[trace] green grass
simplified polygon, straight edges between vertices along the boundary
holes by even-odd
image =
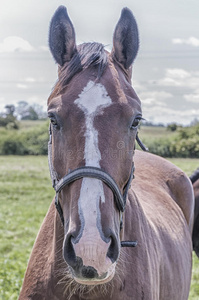
[[[37,233],[52,199],[54,194],[49,175],[47,157],[43,156],[0,156],[0,189],[1,193],[0,206],[0,280],[0,300],[15,300],[17,299],[30,253]],[[191,290],[189,300],[194,300],[199,299],[199,261],[194,254],[193,259],[194,265]],[[199,164],[199,161],[195,159],[171,159],[171,161],[183,169],[189,176]]]
[[[170,137],[175,137],[177,135],[177,131],[172,132],[168,130],[167,129],[166,127],[154,126],[141,126],[141,128],[139,130],[139,136],[142,138],[147,140],[148,139],[153,140],[161,138],[164,136],[165,138]]]
[[[169,162],[170,161],[178,167],[181,168],[189,177],[199,166],[199,159],[180,158],[169,158]]]
[[[52,198],[54,193],[52,189],[48,171],[47,157],[42,157],[30,156],[26,157],[12,156],[0,156],[0,188],[1,192],[0,207],[0,254],[0,300],[8,300],[17,299],[28,260],[35,238]]]
[[[21,120],[20,123],[20,129],[26,129],[31,128],[37,126],[43,125],[48,121],[46,120]]]

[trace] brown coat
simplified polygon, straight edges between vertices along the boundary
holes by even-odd
[[[104,298],[101,293],[103,286],[95,289],[96,296],[87,294],[80,296],[74,294],[69,298],[70,288],[66,289],[67,295],[63,296],[67,283],[75,290],[75,288],[66,277],[66,281],[57,285],[60,278],[59,268],[63,268],[63,262],[61,249],[63,241],[63,230],[58,216],[52,203],[42,225],[34,246],[30,259],[19,300],[63,300],[68,299],[75,300],[79,299],[116,300],[122,299],[126,300],[130,299],[163,300],[187,300],[190,286],[192,258],[191,227],[193,215],[193,197],[190,182],[183,172],[164,159],[147,153],[136,151],[135,158],[135,179],[129,192],[126,210],[124,216],[124,231],[123,236],[124,240],[137,240],[139,245],[135,248],[126,248],[121,251],[116,274],[111,283],[105,286],[110,292]]]
[[[49,155],[53,180],[63,183],[62,178],[81,167],[94,167],[112,177],[123,205],[118,206],[111,190],[100,178],[84,178],[63,186],[63,190],[57,192],[64,228],[52,202],[40,230],[31,255],[25,276],[19,300],[78,300],[82,299],[103,300],[187,300],[190,286],[192,261],[192,243],[191,238],[194,208],[194,203],[192,185],[183,172],[164,159],[150,154],[137,151],[133,157],[138,124],[142,117],[141,103],[131,84],[132,64],[137,54],[139,46],[138,28],[132,12],[125,7],[122,11],[121,16],[116,26],[113,38],[113,49],[109,55],[100,43],[88,43],[77,46],[75,40],[75,31],[65,8],[61,6],[57,9],[50,24],[49,43],[52,54],[59,66],[59,79],[48,101],[48,114],[51,121],[52,134]],[[135,178],[128,193],[126,207],[123,216],[123,226],[121,232],[121,213],[125,205],[125,197],[121,195],[128,184],[134,160],[135,164]],[[138,241],[137,248],[120,248],[121,241],[134,241]]]

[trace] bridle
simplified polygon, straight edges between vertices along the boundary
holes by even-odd
[[[133,161],[132,163],[131,172],[128,180],[123,190],[123,194],[121,193],[119,188],[117,184],[113,178],[105,171],[100,168],[95,167],[91,166],[86,166],[78,168],[70,172],[64,176],[59,180],[56,172],[54,169],[52,162],[52,134],[51,123],[49,129],[48,155],[48,159],[50,174],[52,182],[52,185],[56,193],[55,198],[55,206],[59,214],[61,221],[64,227],[64,220],[63,211],[59,201],[59,194],[64,187],[75,181],[86,177],[99,179],[103,182],[112,190],[114,197],[115,203],[120,213],[120,229],[122,229],[122,214],[125,210],[127,194],[134,176],[134,171],[135,169]],[[121,242],[121,246],[126,247],[134,247],[138,244],[136,241],[132,242],[133,241],[124,241],[126,242]],[[144,151],[148,150],[140,140],[136,134],[136,139],[139,145]]]

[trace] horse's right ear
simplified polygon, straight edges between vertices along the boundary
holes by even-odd
[[[72,57],[76,50],[75,33],[74,28],[70,19],[64,6],[59,6],[52,18],[50,25],[49,34],[49,46],[52,54],[56,62],[61,66],[63,66],[65,62],[70,61],[71,57]]]

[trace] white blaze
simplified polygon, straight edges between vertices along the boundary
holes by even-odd
[[[103,85],[89,81],[88,83],[74,103],[84,112],[85,116],[85,122],[86,126],[85,135],[85,142],[84,157],[86,166],[91,166],[100,168],[101,155],[98,144],[98,131],[94,127],[94,119],[96,115],[103,113],[103,109],[111,105],[112,101]],[[84,223],[84,229],[81,237],[80,240],[86,238],[88,241],[88,237],[94,238],[93,243],[97,243],[98,239],[102,240],[101,239],[99,232],[101,225],[99,224],[100,218],[100,212],[99,205],[100,201],[105,203],[105,198],[103,186],[102,181],[97,179],[89,178],[83,178],[81,187],[79,200],[78,202],[80,218],[82,223]],[[90,250],[86,249],[88,251]]]

